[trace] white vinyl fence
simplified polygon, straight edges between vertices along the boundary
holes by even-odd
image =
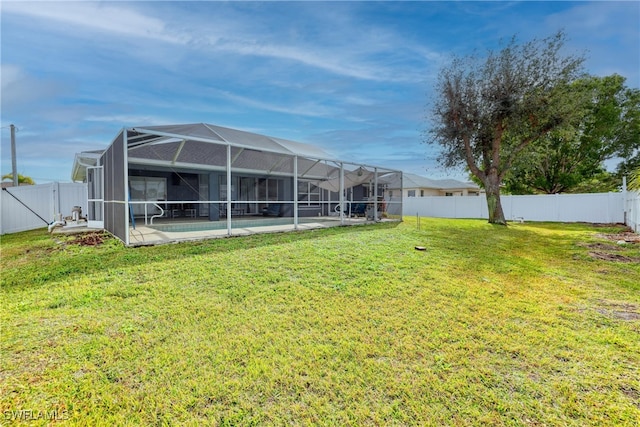
[[[625,202],[625,209],[626,219],[625,223],[637,233],[640,232],[640,192],[629,191],[626,198]]]
[[[640,233],[640,193],[629,191],[625,193],[606,193],[518,196],[501,196],[505,217],[509,220],[570,222],[613,223],[625,223],[635,231]],[[87,213],[87,185],[79,183],[51,183],[42,185],[11,187],[0,191],[0,235],[45,227],[54,220],[57,212],[69,217],[74,206],[81,206],[83,211]],[[402,201],[402,213],[407,216],[418,215],[428,217],[459,218],[488,218],[485,196],[448,197],[430,196],[428,197],[405,197]]]
[[[627,201],[624,193],[561,194],[547,195],[501,196],[501,201],[506,220],[569,222],[611,223],[625,223],[625,210],[627,219],[634,217],[636,225],[638,220],[638,193],[627,192]],[[421,197],[403,197],[403,214],[407,216],[416,215],[430,217],[455,218],[488,218],[488,212],[486,198],[482,196],[448,197],[437,196]],[[635,199],[635,211],[628,213],[628,206],[633,203]],[[634,198],[628,194],[636,194]]]
[[[84,215],[87,210],[87,185],[80,183],[55,183],[35,185],[28,185],[3,189],[0,193],[0,234],[6,234],[46,227],[51,222],[55,219],[56,214],[60,212],[63,216],[70,216],[74,206],[81,206]]]

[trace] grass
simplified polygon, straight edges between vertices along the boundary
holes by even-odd
[[[0,323],[0,423],[31,417],[30,424],[48,424],[52,411],[71,425],[309,425],[639,425],[640,414],[640,244],[619,246],[599,235],[621,230],[581,224],[526,223],[499,228],[477,220],[421,219],[420,231],[412,217],[402,223],[262,235],[151,247],[125,248],[111,238],[95,248],[73,244],[72,238],[52,237],[42,230],[3,236]],[[618,256],[617,261],[593,258],[594,250]]]

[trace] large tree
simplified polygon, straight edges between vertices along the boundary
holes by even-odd
[[[526,147],[537,142],[552,131],[565,125],[574,113],[574,107],[567,91],[569,84],[581,75],[583,56],[564,54],[565,34],[560,32],[553,36],[520,44],[513,38],[497,52],[490,51],[485,58],[479,58],[475,55],[455,58],[450,64],[441,69],[436,87],[436,98],[433,109],[434,125],[426,142],[439,144],[442,149],[439,161],[446,167],[458,167],[466,164],[471,173],[481,181],[485,189],[490,223],[507,225],[500,201],[500,188],[505,175],[515,160]]]
[[[611,191],[617,187],[619,182],[615,175],[606,171],[604,161],[616,157],[628,159],[637,150],[640,143],[640,97],[637,89],[629,89],[624,84],[625,78],[615,74],[607,77],[598,77],[590,76],[576,80],[567,88],[575,106],[573,118],[564,127],[554,130],[542,138],[539,143],[527,147],[514,163],[504,179],[505,189],[513,194],[524,194],[543,193]]]

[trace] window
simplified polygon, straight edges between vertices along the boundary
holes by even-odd
[[[416,191],[414,190],[408,190],[407,193],[407,197],[415,197],[416,193]]]
[[[276,201],[280,200],[279,187],[283,180],[275,178],[259,178],[257,183],[258,189],[258,199],[260,202],[271,201]]]
[[[446,191],[445,196],[453,196],[453,193],[451,192],[447,192]]]
[[[389,190],[389,196],[390,198],[393,197],[393,190]]]
[[[424,191],[422,188],[420,191],[420,197],[424,197]]]
[[[129,177],[130,201],[161,201],[166,200],[166,188],[167,186],[165,178],[151,177]],[[150,204],[136,203],[131,206],[133,206],[134,215],[138,216],[143,215],[147,212],[147,214],[156,214],[161,212],[155,204]]]
[[[300,206],[319,206],[320,196],[320,188],[312,182],[306,181],[298,181],[298,202]]]

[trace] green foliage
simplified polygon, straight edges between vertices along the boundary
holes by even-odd
[[[631,173],[629,178],[630,178],[627,184],[628,188],[635,191],[640,191],[640,166],[633,171]]]
[[[572,116],[564,126],[553,131],[541,138],[538,144],[530,145],[514,163],[504,180],[506,190],[513,194],[525,194],[544,193],[613,191],[620,186],[621,179],[615,177],[604,170],[604,161],[613,157],[628,157],[637,152],[640,144],[640,98],[637,90],[626,88],[624,84],[625,79],[617,74],[606,77],[586,77],[571,83],[567,89],[568,98],[574,107]]]
[[[501,185],[506,173],[529,145],[537,143],[551,132],[564,127],[575,114],[577,100],[570,96],[570,83],[580,76],[584,57],[563,54],[565,35],[560,32],[555,35],[541,40],[535,40],[519,45],[514,38],[498,52],[490,52],[486,58],[480,59],[474,56],[455,59],[441,70],[436,88],[437,98],[433,107],[434,125],[426,142],[441,145],[440,163],[447,168],[465,164],[482,183],[491,204],[489,216],[491,223],[506,224],[499,199]]]
[[[18,184],[21,185],[35,185],[35,181],[30,177],[19,174],[18,175]],[[13,181],[13,174],[7,174],[2,176],[2,181],[8,180]]]
[[[567,191],[567,193],[581,194],[586,193],[596,193],[615,192],[620,191],[623,182],[614,174],[604,170],[600,170],[599,173],[593,174],[588,179],[584,179]]]
[[[299,233],[270,234],[150,247],[124,248],[115,238],[97,247],[78,246],[72,237],[51,236],[44,230],[2,236],[0,333],[0,410],[3,415],[18,410],[49,411],[57,409],[68,418],[64,425],[595,425],[636,426],[638,417],[640,282],[639,245],[619,246],[599,236],[603,233],[620,233],[621,227],[594,227],[583,224],[517,223],[506,229],[478,220],[421,219],[421,230],[412,217],[403,223],[326,229]],[[47,425],[46,419],[31,424]]]

